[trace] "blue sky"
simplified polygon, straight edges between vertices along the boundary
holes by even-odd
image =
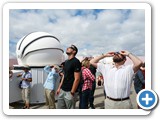
[[[47,32],[55,36],[60,40],[64,50],[73,43],[78,47],[79,51],[77,55],[80,56],[94,56],[110,51],[114,51],[127,50],[139,56],[144,56],[145,51],[145,11],[141,9],[121,9],[123,10],[117,9],[84,9],[74,10],[50,9],[46,10],[42,9],[34,10],[30,9],[25,9],[21,10],[10,10],[9,22],[10,32],[9,40],[10,38],[9,46],[10,58],[16,58],[16,44],[22,37],[31,32],[38,31]]]

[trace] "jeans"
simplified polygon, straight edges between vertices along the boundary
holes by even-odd
[[[94,80],[92,85],[92,89],[90,94],[89,101],[90,107],[94,107],[94,103],[93,105],[94,101],[94,94],[96,87],[96,81]]]
[[[82,91],[82,95],[80,101],[81,99],[81,107],[79,108],[84,109],[88,109],[89,98],[91,93],[91,90],[89,89]]]
[[[82,106],[82,91],[80,91],[79,94],[79,109],[83,109],[81,108]]]

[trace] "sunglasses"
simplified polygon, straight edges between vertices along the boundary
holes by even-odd
[[[76,48],[74,46],[70,46],[72,47],[68,47],[76,51]]]
[[[115,52],[114,55],[121,54],[119,52]]]

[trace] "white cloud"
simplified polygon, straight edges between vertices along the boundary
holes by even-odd
[[[26,11],[14,10],[10,10],[10,44],[14,41],[16,43],[20,38],[29,33],[35,31],[41,31],[48,32],[56,36],[61,42],[65,49],[72,44],[75,44],[79,49],[78,55],[86,56],[89,55],[96,55],[110,51],[117,51],[125,49],[134,53],[138,55],[144,55],[144,49],[145,35],[144,31],[145,27],[145,23],[144,10],[105,10],[98,12],[93,11],[95,10],[85,10],[81,11],[73,10],[37,10],[39,11],[32,10]],[[15,44],[10,46],[10,57],[15,55]]]

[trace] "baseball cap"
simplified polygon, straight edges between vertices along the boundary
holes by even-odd
[[[30,70],[30,69],[29,65],[24,65],[23,68],[26,69]]]

